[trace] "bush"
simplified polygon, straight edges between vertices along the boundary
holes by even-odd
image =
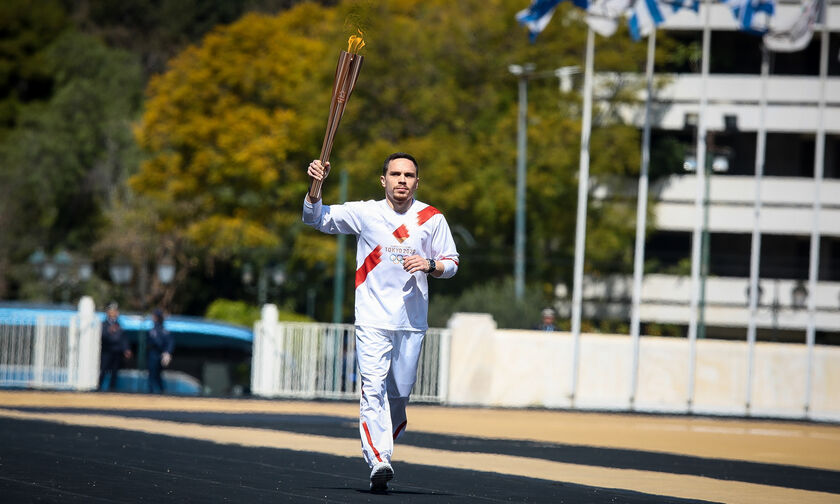
[[[251,327],[261,316],[259,307],[255,305],[250,305],[243,301],[236,301],[224,299],[217,299],[210,304],[206,310],[205,317],[230,323]],[[279,310],[279,321],[308,322],[313,321],[310,317],[290,311]]]
[[[472,287],[458,296],[432,296],[429,311],[429,326],[434,327],[445,327],[452,314],[459,312],[486,313],[491,314],[500,328],[525,329],[530,329],[539,324],[541,311],[545,307],[551,305],[550,300],[545,299],[544,289],[533,285],[527,286],[523,297],[520,301],[515,300],[514,280],[509,278],[502,281],[494,281]]]

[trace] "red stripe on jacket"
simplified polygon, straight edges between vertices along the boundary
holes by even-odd
[[[381,245],[377,245],[374,249],[365,259],[360,268],[356,271],[355,280],[355,287],[358,288],[365,280],[370,271],[381,262]]]
[[[405,241],[409,236],[408,230],[404,224],[396,229],[393,233],[393,236],[401,243]]]
[[[417,217],[418,221],[418,225],[422,226],[426,222],[434,216],[434,215],[441,214],[439,210],[432,206],[428,206],[422,210],[418,212]]]

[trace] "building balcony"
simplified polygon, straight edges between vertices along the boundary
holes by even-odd
[[[642,323],[688,325],[690,318],[691,279],[687,276],[653,274],[644,276],[641,295],[640,318]],[[771,279],[760,279],[760,297],[756,317],[757,328],[784,331],[805,331],[808,321],[807,301],[810,294],[806,289],[804,298],[796,299],[795,290],[804,286],[799,280]],[[708,277],[706,285],[705,325],[731,329],[727,334],[733,334],[732,329],[746,329],[749,319],[748,299],[749,278],[732,278]],[[606,318],[629,320],[632,295],[632,276],[612,276],[604,279],[585,278],[583,289],[583,312],[585,318],[601,319]],[[815,297],[815,326],[818,331],[835,332],[840,331],[840,282],[817,282]]]
[[[761,191],[762,203],[758,228],[764,234],[795,235],[810,236],[814,218],[813,205],[816,196],[814,179],[779,177],[766,177],[762,180]],[[713,232],[736,233],[751,233],[754,226],[753,206],[755,197],[755,178],[746,176],[711,176],[710,181],[709,231]],[[657,229],[664,231],[692,231],[696,220],[695,196],[698,178],[694,175],[670,176],[654,185],[652,191],[657,202],[655,212]],[[840,180],[823,180],[820,189],[821,207],[819,225],[820,235],[840,237]]]

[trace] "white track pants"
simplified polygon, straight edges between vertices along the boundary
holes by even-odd
[[[360,432],[363,455],[371,468],[379,461],[390,462],[393,451],[394,442],[404,431],[407,424],[406,409],[415,380],[424,335],[424,331],[387,330],[356,326],[356,354],[361,377],[362,390],[360,404]]]

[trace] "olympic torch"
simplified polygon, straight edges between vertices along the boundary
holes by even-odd
[[[336,69],[329,112],[325,134],[319,159],[325,166],[329,159],[336,132],[347,102],[355,86],[363,60],[363,56],[357,53],[364,47],[365,43],[362,37],[354,35],[349,38],[347,51],[341,51]],[[313,180],[309,190],[310,197],[313,201],[321,198],[322,181]]]

